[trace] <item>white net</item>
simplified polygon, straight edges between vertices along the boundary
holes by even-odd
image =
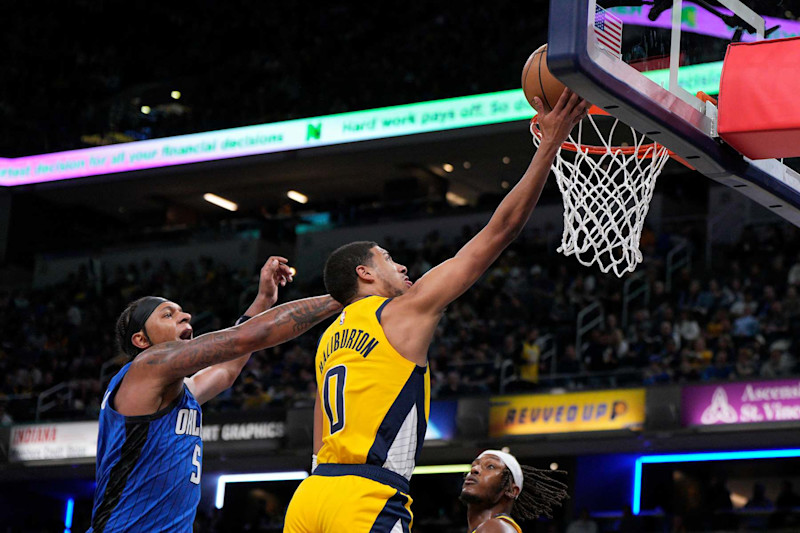
[[[641,235],[652,197],[656,180],[670,156],[668,148],[645,140],[645,136],[630,128],[630,137],[627,136],[628,125],[622,128],[627,140],[614,147],[611,142],[621,136],[617,129],[619,121],[612,117],[602,117],[613,124],[604,134],[598,126],[592,114],[578,125],[576,139],[571,135],[568,140],[569,149],[561,148],[552,166],[564,202],[564,227],[561,246],[557,250],[567,256],[574,255],[581,264],[588,266],[596,263],[603,273],[612,271],[619,277],[634,270],[643,258],[639,246]],[[534,142],[538,149],[542,136],[534,121],[531,126]],[[583,145],[584,136],[601,139],[596,145]],[[588,121],[592,128],[589,132],[584,132],[584,125]]]

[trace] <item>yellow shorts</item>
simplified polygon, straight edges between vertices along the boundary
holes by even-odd
[[[402,476],[376,466],[368,465],[342,465],[324,464],[318,466],[313,475],[303,481],[296,491],[289,505],[284,526],[284,533],[409,533],[413,518],[410,508],[412,500],[408,493],[408,483]]]

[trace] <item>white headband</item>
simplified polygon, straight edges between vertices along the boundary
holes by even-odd
[[[505,452],[498,450],[486,450],[477,457],[480,458],[486,455],[493,455],[499,458],[504,463],[511,473],[515,484],[518,486],[521,492],[523,485],[523,477],[522,470],[518,462],[514,456]]]

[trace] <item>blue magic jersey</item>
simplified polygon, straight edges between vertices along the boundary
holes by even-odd
[[[122,416],[113,407],[114,396],[129,367],[128,362],[111,381],[102,402],[99,425],[95,493],[91,533],[112,532],[184,532],[191,533],[196,509],[200,499],[200,486],[202,451],[201,424],[201,407],[187,388],[167,407],[152,415],[131,417]]]

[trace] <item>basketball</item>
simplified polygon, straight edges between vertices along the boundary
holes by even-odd
[[[522,74],[522,87],[528,103],[533,107],[534,97],[538,96],[541,99],[546,111],[550,111],[557,102],[563,91],[565,86],[552,75],[548,70],[546,61],[547,51],[547,44],[544,44],[531,54],[525,64]]]

